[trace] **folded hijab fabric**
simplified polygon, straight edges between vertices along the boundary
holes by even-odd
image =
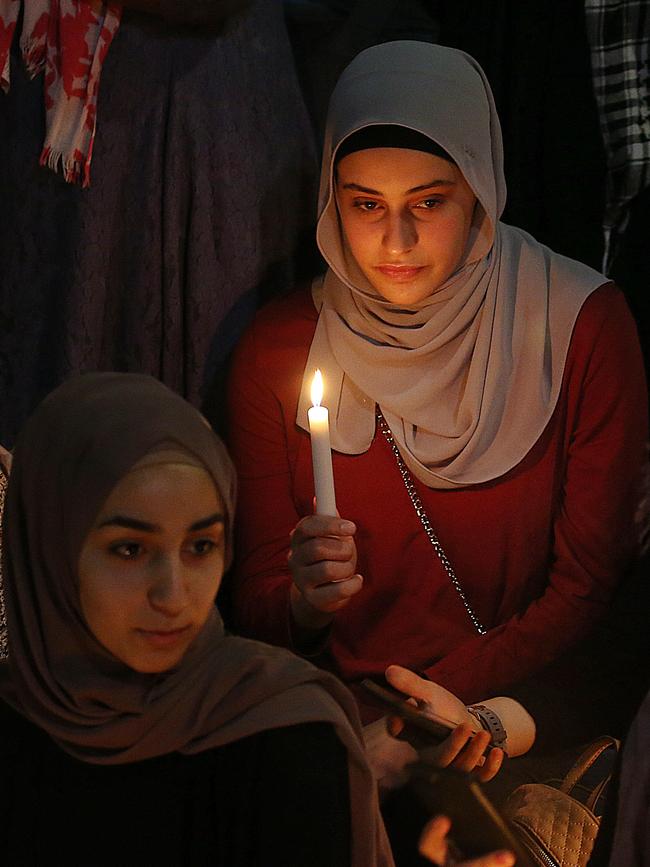
[[[230,557],[235,495],[235,472],[222,444],[196,410],[154,379],[138,374],[88,374],[69,380],[43,402],[25,426],[16,445],[5,510],[3,560],[10,657],[0,664],[0,696],[51,736],[68,754],[90,763],[113,764],[132,762],[172,752],[197,753],[268,729],[315,721],[331,722],[347,750],[352,814],[352,864],[357,865],[391,865],[392,861],[379,815],[375,787],[364,754],[356,708],[351,695],[335,678],[281,649],[226,635],[216,609],[177,667],[161,674],[141,674],[125,666],[99,644],[84,622],[77,589],[77,564],[82,543],[102,505],[117,482],[146,454],[162,445],[183,450],[206,467],[222,497],[226,512],[226,562]]]
[[[55,170],[60,168],[68,182],[81,181],[85,187],[90,183],[90,167],[95,133],[97,97],[103,64],[110,45],[119,28],[122,4],[92,0],[0,0],[0,85],[6,92],[10,84],[10,52],[21,5],[24,9],[20,47],[29,73],[33,76],[45,70],[44,93],[46,117],[46,134],[40,162]]]
[[[320,313],[305,372],[297,418],[298,426],[308,430],[309,385],[315,368],[322,369],[327,391],[323,401],[330,411],[332,447],[342,453],[357,454],[368,450],[375,433],[375,408],[378,404],[412,473],[427,486],[444,489],[479,484],[502,476],[523,459],[541,435],[556,406],[573,327],[584,300],[607,279],[590,268],[550,251],[523,231],[499,222],[506,196],[500,127],[489,85],[477,62],[461,51],[427,43],[400,41],[371,47],[356,57],[343,73],[332,96],[324,147],[319,204],[318,243],[329,267],[322,284],[315,287],[314,298]],[[476,196],[477,203],[466,250],[457,270],[424,301],[405,308],[383,300],[368,282],[347,250],[334,199],[334,166],[337,149],[348,136],[368,126],[389,124],[405,127],[431,138],[451,156]]]

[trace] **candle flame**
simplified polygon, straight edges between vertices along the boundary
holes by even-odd
[[[320,369],[317,369],[312,380],[311,391],[311,400],[314,407],[320,407],[323,395],[323,378]]]

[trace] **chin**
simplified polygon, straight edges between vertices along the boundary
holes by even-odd
[[[161,674],[171,670],[177,666],[180,661],[180,659],[171,663],[163,664],[151,664],[149,665],[145,663],[129,666],[135,671],[142,674]]]
[[[417,304],[424,300],[434,293],[440,284],[435,278],[425,279],[420,277],[412,282],[404,281],[389,281],[377,280],[377,274],[365,274],[377,294],[390,303],[408,306]]]
[[[388,302],[406,307],[417,305],[434,293],[436,287],[427,286],[422,288],[408,287],[407,286],[399,287],[394,286],[386,287],[376,286],[375,289],[382,298]]]
[[[142,674],[160,674],[175,668],[182,660],[184,653],[168,655],[164,657],[152,658],[137,657],[130,660],[125,660],[126,664],[135,671]]]

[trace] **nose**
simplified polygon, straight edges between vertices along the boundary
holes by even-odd
[[[383,243],[387,253],[393,256],[398,256],[411,250],[418,243],[418,237],[417,228],[413,217],[409,211],[389,214],[386,221]]]
[[[148,591],[148,599],[151,606],[157,611],[171,618],[179,615],[189,604],[188,590],[183,567],[179,558],[165,553],[151,563],[151,579]]]

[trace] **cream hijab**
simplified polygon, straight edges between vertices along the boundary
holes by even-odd
[[[399,41],[373,47],[359,54],[343,73],[331,99],[322,165],[317,239],[329,267],[322,284],[315,287],[314,298],[320,313],[306,368],[297,417],[298,426],[308,430],[309,387],[315,368],[322,369],[326,384],[324,403],[329,408],[333,449],[353,455],[367,451],[375,434],[375,405],[379,406],[392,431],[403,458],[414,475],[430,488],[451,488],[479,484],[500,477],[525,457],[543,432],[556,406],[573,327],[584,300],[607,279],[587,266],[551,252],[525,232],[499,222],[506,196],[500,127],[490,87],[478,63],[461,51],[426,43]],[[425,300],[405,310],[379,297],[346,250],[333,190],[334,160],[338,146],[350,135],[366,126],[393,124],[416,130],[442,146],[453,158],[478,199],[465,254],[454,274]]]
[[[22,430],[16,446],[5,511],[3,560],[10,657],[0,663],[0,696],[47,733],[70,755],[93,764],[122,764],[174,752],[194,754],[267,730],[312,721],[331,722],[347,751],[352,823],[351,862],[354,867],[390,867],[393,863],[379,813],[376,790],[365,756],[354,698],[337,679],[284,650],[225,634],[216,608],[178,666],[159,674],[141,674],[127,667],[99,644],[84,621],[77,586],[77,564],[82,543],[111,489],[139,460],[163,447],[184,453],[212,476],[224,502],[226,517],[226,566],[230,562],[236,474],[225,449],[198,411],[153,378],[132,374],[102,373],[74,377],[44,400]]]

